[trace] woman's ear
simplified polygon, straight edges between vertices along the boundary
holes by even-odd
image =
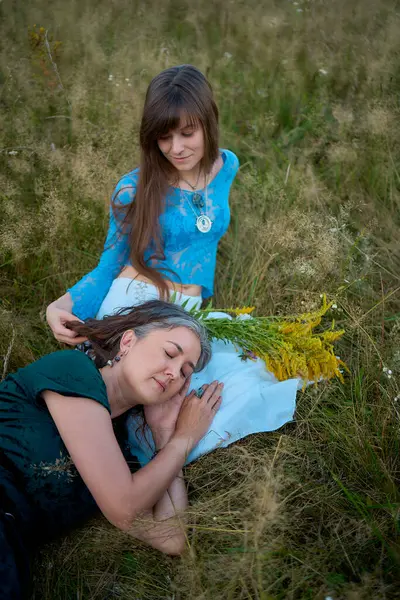
[[[138,338],[136,336],[133,330],[129,330],[125,331],[121,338],[120,345],[120,354],[126,354],[136,343]]]

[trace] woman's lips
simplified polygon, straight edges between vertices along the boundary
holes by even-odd
[[[191,156],[187,156],[189,157],[171,157],[172,159],[173,160],[178,162],[182,162],[191,158]]]
[[[166,387],[166,385],[157,379],[155,378],[153,378],[160,387],[162,391],[165,391]]]

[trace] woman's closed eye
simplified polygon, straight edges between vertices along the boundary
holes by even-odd
[[[187,369],[187,372],[186,372],[182,369],[181,368],[180,373],[182,378],[187,379],[192,373],[191,369]],[[164,350],[164,351],[168,358],[173,359],[176,357],[174,356],[173,356],[166,350]]]

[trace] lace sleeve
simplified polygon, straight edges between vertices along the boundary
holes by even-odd
[[[128,231],[122,229],[121,220],[114,214],[113,203],[121,207],[126,206],[133,201],[136,190],[136,183],[131,176],[127,182],[127,175],[118,184],[115,189],[110,207],[109,228],[103,251],[97,266],[72,287],[68,291],[71,295],[73,303],[73,312],[80,320],[95,317],[113,281],[120,271],[129,261]]]

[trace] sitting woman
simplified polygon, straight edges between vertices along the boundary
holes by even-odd
[[[8,376],[0,385],[0,599],[23,598],[27,592],[28,572],[27,552],[37,544],[82,523],[99,509],[112,524],[135,537],[166,553],[180,554],[185,546],[185,534],[182,525],[182,514],[187,504],[187,496],[181,470],[189,453],[207,431],[221,402],[222,384],[215,382],[187,395],[192,373],[202,369],[210,360],[210,346],[203,326],[182,308],[173,304],[155,300],[103,320],[69,323],[73,331],[88,338],[92,344],[94,361],[81,351],[65,350],[50,354]],[[133,407],[144,408],[146,420],[156,444],[156,456],[142,469],[127,450],[123,417]]]

